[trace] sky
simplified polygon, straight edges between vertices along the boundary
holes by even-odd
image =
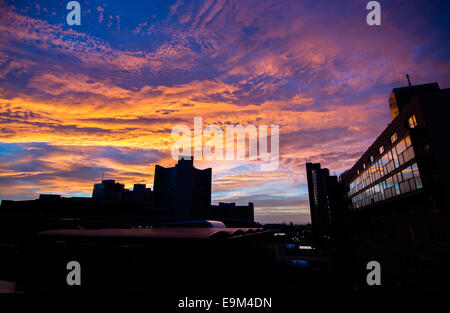
[[[134,183],[144,183],[152,188],[155,165],[172,166],[176,163],[171,156],[171,147],[175,140],[171,135],[173,126],[182,124],[194,129],[194,116],[202,116],[203,124],[232,125],[279,125],[280,164],[275,171],[260,171],[261,160],[195,160],[195,167],[213,169],[212,202],[235,202],[241,205],[254,201],[256,221],[308,223],[310,219],[304,162],[319,162],[333,174],[338,174],[351,167],[390,121],[388,98],[392,88],[407,85],[405,74],[410,74],[413,85],[437,81],[442,89],[450,87],[450,3],[446,1],[421,1],[399,0],[381,1],[381,26],[370,26],[366,24],[367,0],[246,1],[228,0],[204,1],[81,1],[81,26],[66,24],[67,1],[0,1],[0,199],[35,199],[41,193],[53,193],[65,196],[90,196],[93,184],[104,178],[117,180],[130,189]]]

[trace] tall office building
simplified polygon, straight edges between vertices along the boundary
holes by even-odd
[[[329,177],[329,170],[326,168],[321,168],[320,163],[306,163],[306,169],[308,186],[310,209],[313,237],[314,242],[317,243],[330,239],[330,213],[327,204],[325,190],[325,181],[326,177]]]
[[[157,165],[155,166],[154,189],[154,202],[156,207],[174,210],[174,217],[181,219],[203,219],[207,217],[211,201],[212,168],[201,170],[195,168],[193,164],[193,157],[181,157],[175,167],[167,168]]]
[[[437,83],[394,88],[389,99],[392,121],[384,130],[351,169],[342,174],[340,179],[347,189],[345,196],[348,200],[346,215],[349,239],[355,254],[361,261],[378,260],[391,283],[396,284],[406,283],[410,285],[431,288],[441,285],[449,278],[448,265],[449,261],[450,197],[449,199],[450,181],[448,125],[450,120],[450,89],[440,89]]]

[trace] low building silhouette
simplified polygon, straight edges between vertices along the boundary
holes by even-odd
[[[38,199],[20,201],[2,200],[0,214],[0,235],[7,236],[25,235],[48,229],[67,228],[129,228],[137,227],[141,228],[164,225],[180,221],[213,219],[222,221],[228,225],[253,225],[254,220],[253,203],[246,206],[237,206],[233,203],[221,203],[211,207],[211,168],[201,170],[194,167],[192,158],[184,157],[179,160],[175,167],[167,168],[156,165],[155,172],[154,191],[142,184],[134,184],[132,190],[125,189],[124,185],[114,180],[103,180],[93,186],[92,198],[84,197],[74,197],[68,198],[53,194],[41,194]]]
[[[126,202],[141,204],[150,205],[148,206],[153,206],[153,192],[150,188],[146,188],[146,184],[134,184],[133,189],[134,190],[127,190],[125,189],[122,195],[122,199]]]
[[[102,180],[102,182],[94,185],[92,196],[93,199],[116,200],[120,200],[124,191],[124,184],[119,183],[114,180]]]
[[[39,200],[57,200],[61,198],[61,195],[55,194],[40,194],[39,196]]]
[[[231,222],[234,221],[236,222],[240,220],[254,222],[254,206],[252,202],[249,202],[247,206],[237,206],[236,203],[229,203],[219,202],[219,205],[211,205],[208,212],[208,218],[215,220],[227,221]]]
[[[149,206],[153,206],[153,193],[151,188],[146,188],[146,184],[134,184],[133,190],[125,189],[124,184],[119,183],[114,180],[102,180],[102,182],[94,185],[92,196],[92,199],[120,201]]]

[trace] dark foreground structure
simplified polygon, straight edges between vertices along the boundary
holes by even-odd
[[[300,292],[305,295],[336,290],[333,263],[329,257],[293,239],[298,236],[292,227],[290,233],[278,234],[258,228],[225,228],[212,221],[209,227],[163,227],[148,229],[104,229],[82,230],[72,229],[43,231],[23,243],[13,242],[0,248],[4,256],[0,261],[0,281],[14,282],[10,288],[12,292],[28,293],[98,294],[133,293],[144,294],[153,305],[159,300],[164,299],[163,307],[175,307],[177,297],[193,297],[197,299],[207,297],[270,297],[278,309],[283,306],[297,307],[296,295]],[[67,283],[67,278],[72,269],[67,265],[77,261],[81,270],[80,285]]]
[[[449,239],[450,219],[449,174],[450,176],[449,157],[448,122],[450,118],[450,89],[440,89],[437,83],[423,85],[394,88],[388,101],[393,120],[356,163],[353,167],[341,175],[339,184],[334,188],[328,188],[329,192],[322,192],[329,185],[323,178],[316,184],[309,172],[320,169],[320,165],[307,164],[308,184],[320,187],[319,193],[310,188],[311,212],[314,226],[313,212],[323,210],[328,218],[330,229],[336,229],[345,234],[345,256],[347,262],[352,262],[352,268],[361,271],[355,275],[361,278],[359,284],[364,285],[365,264],[373,260],[378,261],[382,269],[382,285],[394,290],[411,291],[442,292],[449,289],[448,284],[450,280],[450,254]],[[316,230],[323,236],[330,233],[320,223]],[[333,224],[332,215],[345,216]],[[315,195],[319,195],[319,201],[315,200]]]

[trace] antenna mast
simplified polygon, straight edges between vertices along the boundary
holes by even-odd
[[[409,74],[406,74],[406,76],[408,83],[409,87],[413,86],[411,84],[411,83]]]

